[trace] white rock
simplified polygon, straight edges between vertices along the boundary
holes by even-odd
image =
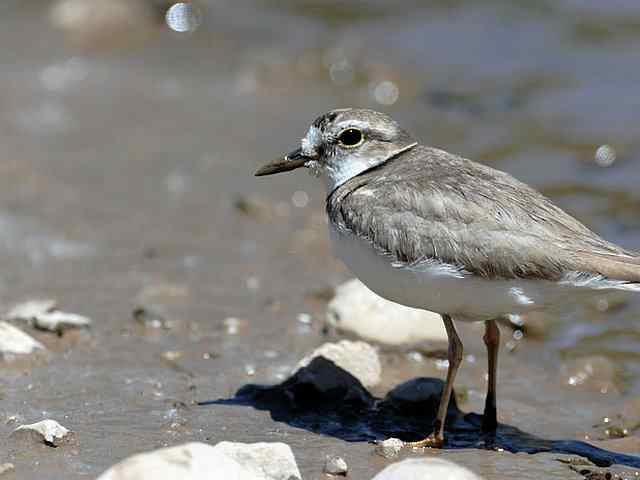
[[[331,475],[336,475],[346,476],[348,471],[348,467],[346,461],[342,458],[338,456],[332,456],[326,458],[324,469],[324,472]]]
[[[0,321],[0,353],[21,354],[28,354],[37,349],[44,349],[44,346],[39,342],[12,325],[2,321]]]
[[[9,310],[5,316],[9,320],[21,320],[30,321],[39,315],[53,311],[57,306],[57,302],[52,299],[43,299],[41,300],[33,300],[24,302],[14,306],[13,308]]]
[[[60,311],[54,311],[52,312],[43,314],[35,317],[33,323],[34,327],[44,330],[53,331],[63,330],[67,328],[73,328],[86,327],[91,324],[91,319],[82,315]]]
[[[426,341],[447,343],[447,335],[440,315],[429,311],[411,308],[385,300],[368,289],[363,283],[356,279],[352,279],[337,287],[335,296],[327,306],[327,322],[340,331],[354,334],[366,340],[388,345],[414,344]]]
[[[388,466],[376,475],[372,480],[423,480],[427,479],[450,480],[481,480],[481,478],[469,470],[461,466],[443,459],[424,457],[422,458],[409,458]]]
[[[360,341],[353,342],[345,340],[335,343],[326,343],[321,346],[302,359],[297,365],[295,370],[306,366],[315,358],[321,356],[331,361],[341,368],[345,370],[355,377],[366,387],[372,387],[378,384],[381,380],[381,365],[378,354],[372,346],[364,342]]]
[[[291,449],[287,444],[278,442],[270,443],[257,443],[249,444],[224,441],[219,443],[214,447],[215,451],[219,452],[236,461],[251,473],[254,480],[301,480],[301,475]],[[207,478],[226,480],[230,477],[223,476]]]
[[[101,475],[97,480],[144,480],[148,479],[161,480],[254,480],[267,477],[257,477],[248,469],[244,467],[223,452],[208,444],[194,442],[139,454],[132,456],[113,466]]]
[[[11,463],[2,463],[4,464],[0,464],[0,475],[13,471],[15,468],[15,466]]]
[[[404,442],[402,440],[395,438],[390,438],[378,443],[376,446],[376,452],[382,456],[387,459],[396,457],[400,452],[404,446]]]
[[[15,320],[28,321],[36,328],[51,331],[60,331],[69,328],[85,327],[91,325],[91,320],[84,316],[72,313],[64,312],[57,309],[56,301],[51,299],[35,300],[29,301],[19,304],[14,307],[6,314],[6,318],[10,320]]]
[[[42,436],[45,442],[53,444],[67,436],[70,431],[55,421],[50,419],[46,419],[36,423],[27,425],[21,425],[14,430],[14,433],[22,431],[32,431],[36,432]]]

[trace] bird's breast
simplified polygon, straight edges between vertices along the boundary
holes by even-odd
[[[379,250],[368,240],[338,227],[330,221],[330,236],[335,253],[356,276],[375,293],[388,300],[411,307],[424,309],[443,314],[449,314],[461,320],[481,320],[511,313],[522,313],[537,309],[544,301],[544,285],[539,285],[527,280],[493,280],[482,278],[460,270],[451,265],[434,261],[428,261],[418,265],[408,266],[399,265],[394,259]]]

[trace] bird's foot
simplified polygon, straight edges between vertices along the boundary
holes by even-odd
[[[481,429],[482,433],[488,434],[491,433],[495,433],[497,429],[497,423],[494,419],[486,421],[483,421],[481,425]]]
[[[498,426],[497,419],[497,414],[495,405],[490,405],[485,407],[485,410],[483,415],[482,420],[481,428],[483,433],[488,433],[495,432]]]
[[[426,438],[422,440],[414,442],[406,442],[404,446],[411,448],[442,448],[444,444],[444,435],[440,434],[433,433]]]

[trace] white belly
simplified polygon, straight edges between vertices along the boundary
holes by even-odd
[[[450,315],[458,320],[476,321],[495,318],[501,315],[523,313],[536,310],[551,310],[560,311],[570,309],[593,293],[593,288],[579,287],[573,284],[540,280],[489,280],[470,275],[460,275],[445,266],[429,265],[415,269],[395,267],[388,258],[378,253],[368,241],[360,239],[350,234],[338,232],[330,226],[329,231],[337,255],[359,279],[373,291],[388,300],[408,306]]]

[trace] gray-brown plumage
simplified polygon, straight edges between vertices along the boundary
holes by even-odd
[[[392,158],[381,167],[362,173],[341,185],[328,196],[326,206],[328,216],[334,224],[364,238],[399,262],[412,264],[431,258],[460,267],[472,274],[491,279],[534,278],[557,281],[570,271],[598,274],[611,279],[640,283],[640,255],[623,249],[603,239],[556,206],[541,194],[505,173],[437,149],[418,145],[398,157]]]
[[[301,147],[284,158],[261,168],[255,175],[267,175],[291,170],[304,166],[324,175],[328,192],[326,208],[337,253],[370,289],[390,300],[436,311],[442,315],[449,341],[447,378],[431,436],[409,445],[416,447],[441,447],[444,442],[444,423],[456,373],[462,361],[462,345],[452,320],[478,317],[485,321],[484,341],[488,352],[488,385],[482,430],[493,431],[497,427],[496,398],[497,358],[500,336],[495,319],[500,315],[548,309],[580,302],[594,290],[624,290],[640,293],[640,254],[629,251],[603,239],[534,190],[507,174],[441,150],[420,145],[390,117],[375,111],[358,109],[333,110],[315,120],[302,140]]]

